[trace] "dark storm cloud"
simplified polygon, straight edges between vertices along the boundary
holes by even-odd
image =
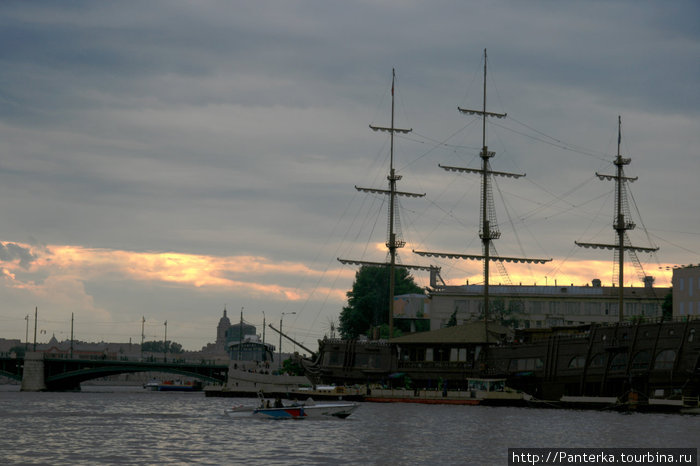
[[[30,249],[14,243],[4,243],[0,242],[0,261],[19,261],[20,266],[26,269],[37,257],[32,253]]]
[[[133,251],[169,251],[224,256],[244,254],[332,269],[339,254],[381,261],[386,217],[384,198],[356,194],[354,186],[386,187],[388,140],[368,129],[367,124],[389,125],[391,68],[397,68],[396,124],[414,128],[414,134],[396,139],[395,165],[402,178],[400,189],[427,193],[424,200],[405,200],[402,218],[406,239],[425,248],[468,253],[478,249],[478,179],[444,174],[437,163],[474,166],[481,143],[480,125],[457,112],[456,106],[480,107],[483,48],[489,49],[489,108],[512,116],[488,128],[489,146],[497,152],[493,169],[528,173],[524,180],[498,180],[497,214],[504,233],[498,251],[516,255],[520,240],[526,255],[572,257],[573,239],[588,240],[596,233],[611,234],[612,203],[604,197],[613,187],[595,179],[594,172],[608,170],[616,149],[617,115],[623,115],[623,152],[634,157],[628,173],[641,179],[632,188],[647,226],[666,239],[663,262],[700,261],[687,256],[696,249],[697,235],[678,235],[700,229],[693,215],[698,196],[698,130],[700,63],[700,5],[694,1],[657,3],[628,1],[561,2],[367,1],[336,3],[324,1],[165,1],[71,2],[1,2],[0,7],[0,209],[0,239],[13,245],[32,235],[43,243]],[[109,282],[91,282],[95,302],[116,309],[139,308]],[[468,264],[440,264],[459,277],[471,273]],[[203,304],[219,311],[225,291]],[[410,250],[403,250],[403,261],[413,262]],[[191,304],[204,298],[202,293],[188,299]],[[158,296],[147,299],[156,308]],[[246,298],[236,293],[229,302]]]

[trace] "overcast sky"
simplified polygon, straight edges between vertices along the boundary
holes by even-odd
[[[443,171],[437,164],[480,167],[481,121],[458,113],[457,107],[481,108],[484,49],[488,49],[487,109],[509,115],[487,127],[493,170],[528,174],[522,179],[498,178],[493,190],[502,237],[494,243],[498,254],[553,259],[546,265],[507,269],[513,282],[584,285],[594,278],[613,282],[612,252],[577,248],[573,241],[613,242],[614,183],[597,179],[594,172],[614,174],[618,115],[622,115],[622,154],[633,159],[625,174],[640,177],[631,187],[631,211],[638,228],[628,233],[634,245],[660,247],[659,253],[638,255],[646,274],[655,276],[658,286],[671,286],[668,267],[700,262],[700,157],[700,4],[696,1],[657,2],[621,1],[324,1],[165,1],[4,1],[0,11],[0,337],[24,339],[28,321],[32,340],[34,308],[39,307],[38,341],[69,338],[72,312],[77,340],[141,341],[141,318],[146,317],[146,339],[162,339],[167,321],[168,338],[194,350],[213,340],[224,306],[234,322],[241,313],[261,331],[263,316],[277,325],[284,312],[284,329],[312,348],[337,320],[357,269],[337,263],[336,258],[385,260],[386,198],[356,192],[354,186],[387,187],[389,139],[367,125],[390,125],[392,67],[396,69],[396,125],[414,131],[395,140],[395,162],[400,190],[427,194],[423,199],[402,199],[403,263],[439,265],[448,283],[480,283],[481,263],[428,259],[412,255],[411,249],[478,254],[479,177]],[[627,284],[639,284],[638,274],[630,267]],[[415,281],[427,287],[429,278],[417,272]]]

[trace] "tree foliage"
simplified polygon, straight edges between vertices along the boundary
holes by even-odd
[[[178,354],[183,353],[184,351],[181,344],[175,342],[169,341],[166,342],[166,346],[164,346],[164,342],[162,340],[158,341],[148,341],[143,343],[142,350],[146,352],[159,353],[165,353],[164,349],[167,348],[167,353]]]
[[[340,315],[338,328],[342,338],[351,339],[367,333],[372,328],[388,324],[389,318],[389,267],[377,266],[363,266],[356,272],[355,281],[351,290],[347,292],[348,301]],[[394,295],[422,293],[424,291],[416,284],[407,269],[396,267],[395,272]]]
[[[305,374],[304,370],[299,361],[295,358],[288,358],[282,362],[282,373],[286,373],[291,375],[300,376]]]
[[[448,321],[446,325],[446,327],[453,327],[457,325],[457,313],[458,309],[456,308],[455,308]]]
[[[490,311],[488,316],[489,320],[494,321],[505,327],[516,328],[519,321],[518,320],[517,315],[522,314],[523,302],[510,300],[507,307],[503,298],[494,298],[489,303],[489,307]],[[478,319],[481,320],[484,318],[482,306],[479,313]]]
[[[14,352],[17,356],[17,357],[22,358],[25,356],[25,345],[17,345],[10,348],[9,352],[12,353]]]
[[[667,295],[666,295],[662,304],[662,315],[664,320],[671,320],[673,315],[673,297],[672,290],[670,290]]]

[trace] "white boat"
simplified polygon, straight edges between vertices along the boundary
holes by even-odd
[[[244,335],[242,343],[236,341],[229,343],[229,351],[231,358],[229,363],[228,376],[225,385],[208,386],[203,389],[206,397],[256,397],[259,391],[273,397],[286,397],[295,390],[304,386],[311,386],[311,382],[307,377],[279,373],[279,366],[276,372],[270,363],[273,359],[273,353],[274,347],[268,343],[264,343],[255,335]]]
[[[358,407],[357,403],[347,403],[343,402],[333,403],[325,403],[315,404],[312,399],[300,404],[295,403],[288,406],[282,406],[280,402],[275,408],[268,405],[263,405],[260,407],[254,407],[239,405],[225,410],[224,412],[227,416],[235,418],[242,418],[253,417],[273,419],[339,418],[344,419],[351,415]]]
[[[442,390],[411,389],[401,388],[396,389],[388,388],[372,388],[363,399],[368,402],[393,403],[449,404],[458,405],[518,406],[525,406],[529,396],[506,386],[506,379],[498,378],[467,378],[468,390],[448,390],[444,385]]]
[[[301,386],[311,386],[311,381],[303,376],[280,375],[274,374],[269,370],[260,369],[256,363],[247,361],[230,361],[227,381],[224,386],[208,386],[204,389],[206,397],[256,397],[261,390],[269,396],[276,396],[285,397]]]
[[[184,382],[179,380],[173,380],[159,381],[154,379],[144,384],[144,388],[151,391],[183,391],[187,392],[200,391],[202,390],[202,386],[201,382],[197,380]]]
[[[143,388],[149,390],[153,391],[157,391],[160,384],[160,381],[155,379],[151,379],[148,383],[144,383]]]

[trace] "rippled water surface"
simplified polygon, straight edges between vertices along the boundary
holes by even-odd
[[[255,404],[251,399],[206,398],[202,393],[172,393],[150,392],[134,387],[84,387],[81,393],[28,393],[16,391],[16,387],[0,387],[0,464],[388,464],[507,464],[507,449],[520,447],[697,447],[700,443],[700,417],[692,416],[514,408],[365,403],[348,419],[284,421],[227,418],[222,412],[234,404]]]

